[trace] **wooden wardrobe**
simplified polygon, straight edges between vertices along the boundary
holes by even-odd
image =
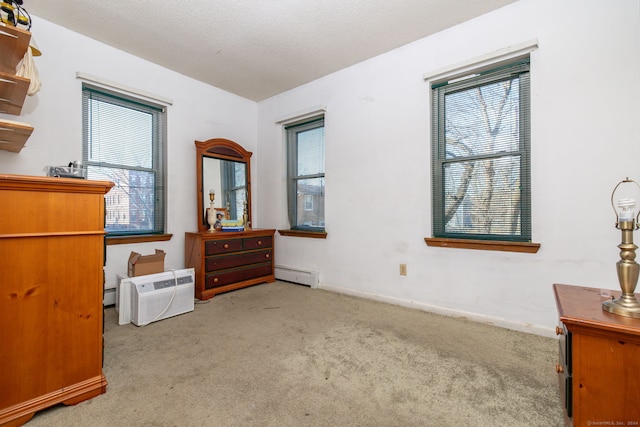
[[[0,425],[19,425],[28,421],[37,411],[59,403],[74,404],[105,392],[107,383],[102,371],[103,355],[103,269],[105,252],[104,241],[104,196],[113,186],[112,182],[0,174]]]

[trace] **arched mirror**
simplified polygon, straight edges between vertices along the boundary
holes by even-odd
[[[213,194],[214,202],[214,209],[223,214],[226,219],[242,220],[246,204],[249,225],[251,221],[250,157],[253,154],[229,139],[217,138],[205,141],[195,141],[197,154],[196,168],[198,192],[197,197],[198,227],[199,231],[205,231],[209,229],[209,225],[207,221],[207,213],[210,206],[210,194]]]

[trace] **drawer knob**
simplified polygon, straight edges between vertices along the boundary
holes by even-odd
[[[564,333],[563,328],[559,327],[561,326],[556,326],[555,331],[557,336],[558,335],[563,335]]]
[[[262,241],[260,240],[258,240],[257,243],[258,246],[261,246],[262,245]]]
[[[270,258],[270,254],[266,253],[268,254],[265,254],[265,258],[268,258],[266,259]]]
[[[560,364],[556,364],[556,372],[559,373],[563,373],[564,371],[564,369],[562,365]]]
[[[218,276],[217,278],[216,276],[213,280],[214,283],[217,283],[219,280]]]
[[[229,248],[229,244],[227,243],[226,242],[223,246],[224,249],[228,249]]]

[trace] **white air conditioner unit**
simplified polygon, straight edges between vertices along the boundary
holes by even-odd
[[[130,278],[131,306],[131,322],[138,326],[143,326],[155,321],[164,319],[194,310],[194,268],[186,269],[135,277]]]

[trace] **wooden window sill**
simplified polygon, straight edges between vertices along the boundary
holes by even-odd
[[[149,242],[160,241],[167,241],[172,238],[172,234],[150,234],[148,235],[120,236],[111,236],[113,237],[106,236],[106,244],[111,245],[128,244]]]
[[[278,233],[283,236],[298,237],[315,238],[322,239],[326,239],[327,235],[326,231],[318,232],[312,231],[294,230],[288,229],[290,230],[278,230]]]
[[[489,250],[510,252],[533,253],[537,253],[540,247],[539,243],[522,242],[478,240],[441,238],[424,238],[426,244],[431,247],[459,248],[462,249]]]

